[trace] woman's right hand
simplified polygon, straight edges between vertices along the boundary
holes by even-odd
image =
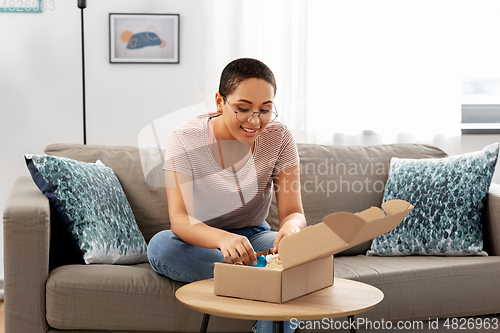
[[[251,244],[247,237],[227,232],[224,236],[222,236],[219,242],[219,247],[227,263],[232,264],[238,262],[243,262],[249,266],[251,261],[256,266],[257,262],[256,254]]]

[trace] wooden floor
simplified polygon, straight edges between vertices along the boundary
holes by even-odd
[[[1,301],[0,306],[0,333],[4,333],[5,332],[4,325],[4,305],[3,301]]]

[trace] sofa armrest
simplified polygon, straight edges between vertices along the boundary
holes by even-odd
[[[485,217],[483,227],[484,243],[486,252],[490,255],[500,255],[500,184],[492,183],[489,190],[487,202],[485,208]]]
[[[5,319],[5,332],[47,332],[49,328],[46,319],[46,308],[45,288],[49,270],[50,230],[50,212],[49,201],[34,183],[30,177],[20,177],[16,181],[8,198],[3,215],[4,241]]]

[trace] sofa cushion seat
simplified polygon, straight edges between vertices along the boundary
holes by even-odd
[[[52,328],[63,329],[108,330],[167,331],[185,332],[190,331],[199,331],[202,319],[202,314],[189,309],[175,299],[175,291],[185,284],[157,275],[148,263],[134,265],[70,265],[58,267],[50,273],[46,286],[46,315],[47,321]],[[236,332],[240,331],[249,332],[255,321],[229,319],[212,316],[210,323],[211,330]]]
[[[174,331],[197,331],[201,322],[201,314],[190,310],[175,300],[175,291],[184,284],[157,275],[147,263],[136,265],[72,265],[59,267],[51,272],[46,286],[47,298],[47,320],[50,326],[59,329],[101,329],[113,330],[162,331],[174,327]],[[500,275],[500,257],[444,257],[422,256],[390,257],[370,257],[358,255],[335,258],[335,276],[364,282],[375,286],[384,292],[384,300],[375,308],[360,315],[369,320],[422,320],[440,318],[469,316],[473,314],[500,313],[500,291],[497,286]],[[210,322],[210,329],[223,332],[230,326],[232,331],[249,331],[254,322],[214,317]]]
[[[381,318],[388,320],[422,320],[499,313],[500,309],[500,290],[497,285],[500,278],[500,257],[496,256],[484,257],[446,257],[424,256],[386,257],[373,257],[361,255],[335,258],[334,265],[335,277],[346,278],[363,282],[373,285],[383,291],[385,297],[383,301],[373,309],[361,314],[362,318],[372,319]]]

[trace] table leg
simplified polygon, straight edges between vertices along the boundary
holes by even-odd
[[[273,321],[273,333],[284,333],[284,322],[282,321]]]
[[[208,322],[209,324],[210,315],[208,314],[204,314],[203,317],[202,323],[200,331],[200,333],[205,333],[207,332]]]
[[[354,322],[354,318],[353,315],[349,315],[351,316],[348,316],[350,331],[350,333],[356,333],[357,331],[355,326],[351,324]]]

